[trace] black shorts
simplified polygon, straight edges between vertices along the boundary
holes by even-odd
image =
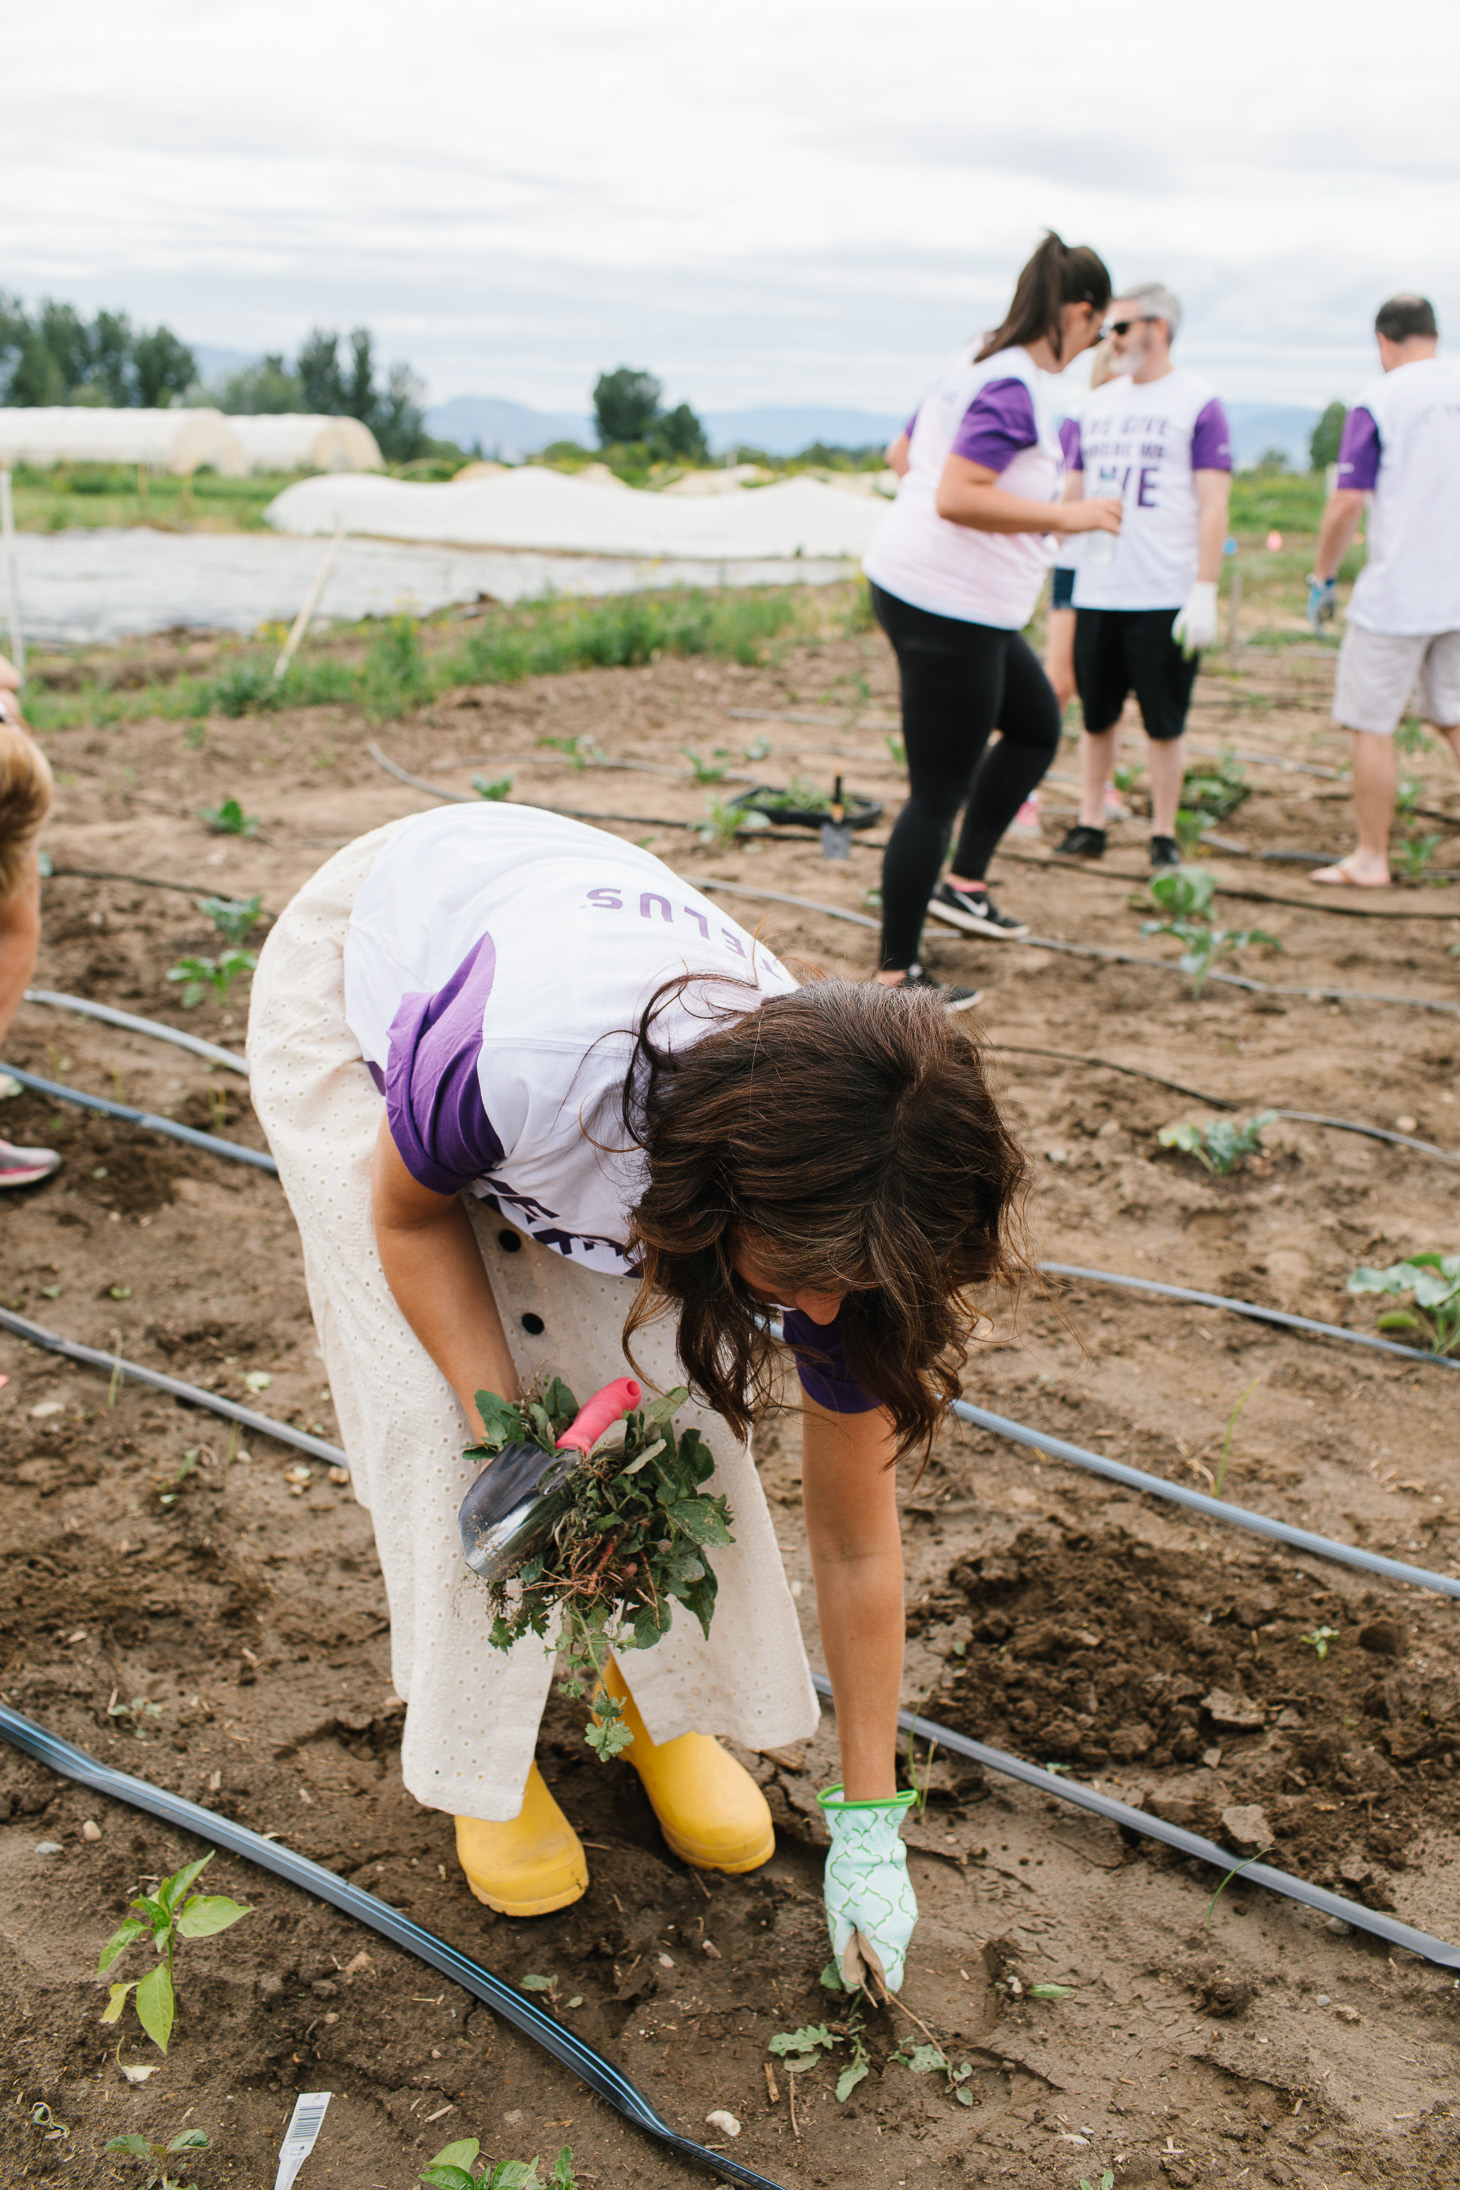
[[[1056,565],[1052,569],[1052,590],[1050,606],[1052,610],[1072,610],[1074,606],[1073,596],[1075,573],[1073,567]]]
[[[1073,670],[1087,730],[1098,735],[1117,723],[1129,693],[1135,691],[1147,735],[1154,741],[1170,741],[1182,735],[1198,668],[1198,658],[1186,656],[1170,635],[1176,609],[1144,610],[1077,609]]]

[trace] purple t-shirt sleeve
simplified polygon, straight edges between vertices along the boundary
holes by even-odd
[[[479,941],[441,990],[404,995],[391,1024],[384,1087],[389,1132],[405,1166],[418,1182],[438,1194],[455,1194],[500,1162],[504,1150],[486,1115],[478,1075],[484,1012],[495,974],[495,950],[490,936]]]
[[[1009,378],[985,383],[967,409],[952,442],[950,452],[998,473],[1006,469],[1020,451],[1037,443],[1038,433],[1030,391],[1021,379]]]
[[[1066,418],[1060,424],[1058,432],[1064,466],[1067,472],[1083,470],[1079,421],[1073,418]]]
[[[1381,444],[1377,422],[1365,406],[1356,406],[1349,411],[1345,419],[1337,462],[1337,486],[1342,489],[1372,491],[1376,484],[1381,456]]]
[[[851,1414],[872,1411],[881,1404],[852,1377],[846,1363],[839,1319],[821,1326],[800,1310],[785,1310],[782,1317],[786,1343],[792,1348],[801,1385],[808,1395],[831,1412]]]
[[[902,431],[905,436],[910,440],[916,426],[920,408],[919,405],[909,417]]]
[[[1191,455],[1192,470],[1232,471],[1232,461],[1229,425],[1222,403],[1214,397],[1202,409],[1194,422]]]

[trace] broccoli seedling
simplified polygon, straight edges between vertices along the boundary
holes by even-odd
[[[535,2156],[531,2162],[504,2160],[494,2166],[490,2159],[483,2160],[480,2173],[476,2169],[481,2150],[480,2140],[465,2137],[442,2148],[423,2169],[419,2178],[435,2190],[578,2190],[571,2147],[560,2147],[552,2173],[545,2183],[539,2172],[541,2162]]]
[[[512,776],[489,779],[480,774],[474,774],[471,779],[472,787],[483,800],[495,803],[506,802],[514,785]]]
[[[143,2136],[132,2134],[119,2136],[109,2141],[105,2149],[147,2162],[151,2168],[140,2190],[199,2190],[196,2181],[185,2184],[173,2173],[170,2163],[173,2154],[208,2149],[210,2140],[202,2130],[194,2129],[182,2132],[165,2145],[151,2143]]]
[[[258,964],[257,953],[237,948],[225,951],[216,959],[210,956],[187,955],[168,970],[167,980],[184,983],[181,999],[184,1008],[194,1009],[211,988],[220,1004],[225,1003],[234,981],[242,975],[252,973]]]
[[[262,916],[262,898],[259,893],[246,900],[234,900],[216,896],[205,897],[197,900],[197,909],[211,920],[217,933],[228,945],[238,948],[244,944],[248,935]]]
[[[224,799],[216,809],[198,809],[198,814],[212,833],[250,838],[256,836],[261,825],[259,818],[247,815],[241,803],[236,797],[231,796]]]
[[[1276,1111],[1262,1111],[1240,1123],[1227,1119],[1219,1119],[1206,1128],[1191,1123],[1178,1123],[1160,1129],[1157,1136],[1159,1145],[1195,1156],[1210,1175],[1229,1176],[1247,1156],[1261,1153],[1261,1135],[1277,1116]]]
[[[1231,930],[1212,925],[1208,917],[1216,887],[1216,879],[1208,870],[1185,864],[1154,875],[1149,886],[1150,897],[1166,918],[1142,923],[1141,936],[1172,935],[1184,945],[1179,964],[1191,981],[1193,997],[1200,997],[1207,976],[1221,959],[1255,943],[1278,952],[1283,948],[1279,940],[1260,928]]]
[[[1381,1270],[1361,1265],[1346,1282],[1349,1294],[1377,1293],[1399,1298],[1410,1295],[1414,1308],[1389,1310],[1377,1318],[1380,1331],[1415,1330],[1425,1335],[1431,1352],[1442,1357],[1452,1354],[1460,1343],[1460,1254],[1446,1256],[1427,1250]]]

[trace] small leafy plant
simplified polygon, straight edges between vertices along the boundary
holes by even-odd
[[[1250,796],[1251,788],[1244,767],[1237,761],[1233,748],[1225,747],[1217,763],[1200,763],[1185,772],[1180,803],[1190,812],[1218,822],[1226,818]]]
[[[1276,937],[1260,929],[1231,930],[1211,925],[1209,916],[1217,879],[1207,869],[1185,864],[1159,872],[1149,883],[1149,895],[1166,918],[1142,923],[1142,936],[1172,935],[1184,945],[1179,967],[1191,980],[1193,997],[1199,997],[1209,974],[1221,959],[1255,943],[1276,951],[1283,947]]]
[[[1379,1293],[1397,1298],[1412,1296],[1413,1308],[1388,1310],[1377,1319],[1380,1331],[1419,1331],[1426,1337],[1431,1352],[1442,1357],[1452,1354],[1460,1344],[1460,1254],[1447,1256],[1428,1250],[1381,1270],[1360,1265],[1346,1282],[1349,1294]]]
[[[1415,882],[1423,877],[1444,839],[1441,832],[1422,834],[1407,833],[1397,848],[1396,863],[1403,878]]]
[[[844,2046],[849,2056],[838,2074],[835,2090],[838,2103],[844,2103],[870,2071],[871,2063],[860,2016],[854,2007],[845,2022],[809,2024],[792,2031],[776,2033],[768,2042],[767,2050],[781,2060],[784,2072],[793,2077],[807,2072]]]
[[[259,818],[247,815],[241,803],[235,796],[226,797],[215,809],[199,809],[199,815],[212,833],[249,838],[256,836],[261,825]]]
[[[965,2107],[973,2107],[973,2096],[966,2086],[972,2075],[972,2064],[965,2060],[955,2067],[942,2048],[934,2043],[915,2044],[911,2039],[904,2039],[890,2058],[890,2062],[899,2062],[916,2075],[935,2073],[943,2076],[950,2092]]]
[[[602,761],[605,756],[597,740],[587,733],[568,737],[541,736],[535,741],[539,747],[555,750],[563,754],[573,769],[582,772],[590,763]]]
[[[702,846],[713,848],[733,843],[740,834],[769,831],[771,825],[764,815],[743,808],[712,793],[707,801],[705,815],[696,826],[695,833]]]
[[[675,1434],[671,1418],[689,1395],[679,1386],[613,1425],[552,1497],[555,1509],[548,1540],[509,1577],[491,1586],[492,1644],[505,1652],[529,1632],[543,1638],[559,1616],[568,1668],[559,1692],[577,1700],[601,1683],[610,1650],[651,1647],[669,1629],[675,1601],[695,1615],[708,1639],[718,1585],[706,1548],[733,1544],[729,1504],[699,1489],[714,1473],[714,1459],[695,1428]],[[465,1456],[485,1464],[511,1443],[535,1444],[550,1453],[579,1412],[577,1400],[560,1379],[553,1378],[538,1396],[512,1404],[487,1391],[475,1395],[487,1436]],[[585,1739],[605,1762],[633,1740],[616,1699],[600,1688]]]
[[[135,2006],[142,2027],[165,2056],[176,2013],[173,1961],[176,1939],[213,1936],[229,1928],[252,1911],[227,1897],[194,1894],[189,1890],[217,1851],[213,1851],[160,1882],[155,1895],[135,1897],[128,1906],[139,1913],[124,1920],[102,1951],[97,1974],[102,1977],[135,1941],[149,1935],[160,1960],[143,1979],[111,1983],[102,2023],[118,2023],[130,1994],[136,1993]]]
[[[1300,1639],[1303,1643],[1314,1650],[1316,1656],[1320,1662],[1326,1659],[1331,1646],[1339,1637],[1339,1630],[1324,1625],[1302,1635]]]
[[[494,2165],[489,2159],[482,2161],[481,2172],[476,2171],[481,2148],[479,2139],[465,2138],[444,2146],[421,2172],[420,2180],[438,2190],[578,2190],[571,2147],[560,2147],[551,2176],[544,2180],[539,2171],[541,2163],[536,2156],[529,2162],[505,2160]]]
[[[208,917],[223,941],[235,948],[241,947],[262,915],[262,898],[259,893],[246,900],[235,900],[211,895],[197,900],[197,909]]]
[[[471,779],[472,787],[484,801],[497,803],[504,802],[508,799],[513,786],[512,776],[489,779],[480,774],[474,774]]]
[[[1249,1156],[1261,1153],[1261,1135],[1276,1120],[1277,1112],[1261,1111],[1241,1123],[1228,1118],[1219,1118],[1207,1127],[1189,1123],[1177,1123],[1161,1128],[1157,1136],[1159,1145],[1195,1156],[1210,1175],[1228,1176]]]
[[[727,772],[727,765],[733,757],[728,748],[715,748],[712,759],[706,760],[693,749],[682,745],[679,750],[689,763],[695,782],[704,785],[711,785],[723,782]]]
[[[105,2149],[147,2162],[151,2170],[147,2175],[141,2190],[199,2190],[195,2181],[184,2185],[179,2174],[173,2174],[171,2163],[172,2155],[208,2149],[210,2140],[202,2130],[194,2129],[182,2132],[165,2145],[152,2143],[138,2134],[123,2135],[110,2140]]]
[[[193,1009],[211,989],[220,1004],[225,1003],[234,981],[243,975],[252,973],[258,964],[257,954],[245,949],[234,948],[223,952],[216,959],[210,956],[190,955],[183,957],[168,971],[167,980],[184,984],[181,999],[184,1008]]]

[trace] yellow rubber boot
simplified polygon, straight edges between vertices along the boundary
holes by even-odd
[[[754,1870],[770,1860],[775,1848],[773,1823],[765,1796],[746,1770],[714,1739],[692,1731],[664,1744],[653,1743],[615,1661],[610,1659],[603,1686],[623,1704],[623,1721],[634,1736],[631,1745],[621,1753],[638,1772],[669,1847],[693,1867],[739,1873]]]
[[[455,1819],[457,1855],[473,1896],[497,1912],[518,1917],[545,1914],[576,1902],[587,1889],[588,1872],[582,1844],[545,1783],[535,1762],[531,1765],[520,1815],[509,1821],[485,1821],[459,1816]]]

